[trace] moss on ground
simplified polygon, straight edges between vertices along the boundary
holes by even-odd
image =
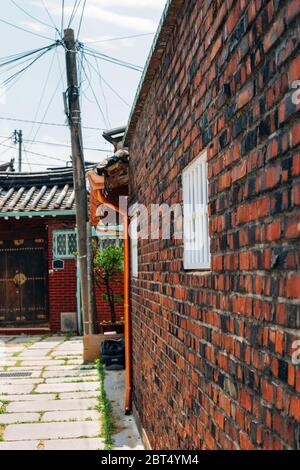
[[[113,438],[114,427],[113,412],[111,402],[108,400],[105,389],[105,370],[103,365],[100,360],[96,360],[96,365],[99,376],[100,386],[100,392],[98,400],[99,401],[98,405],[96,409],[100,412],[101,418],[101,432],[100,437],[104,440],[105,450],[112,450],[114,445]]]

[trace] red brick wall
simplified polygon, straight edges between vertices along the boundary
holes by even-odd
[[[139,245],[139,279],[132,284],[133,374],[134,403],[154,449],[280,449],[299,448],[300,396],[300,367],[292,364],[292,342],[298,337],[300,324],[299,297],[299,249],[300,219],[299,202],[300,122],[299,107],[291,102],[292,80],[300,79],[299,52],[299,1],[259,0],[190,0],[185,2],[155,78],[130,146],[131,180],[131,201],[145,204],[182,202],[181,172],[203,149],[208,148],[212,271],[208,273],[190,273],[183,270],[183,247],[181,241],[141,241]]]
[[[100,289],[97,285],[96,289],[96,293],[97,317],[97,322],[99,323],[104,321],[109,322],[111,321],[111,317],[109,303],[103,299],[102,295],[106,293],[104,286]],[[114,290],[116,296],[124,296],[124,276],[125,275],[121,274],[116,277],[116,282],[111,284]],[[119,321],[124,319],[124,302],[116,301],[115,306],[116,320]]]
[[[52,331],[60,331],[60,316],[61,312],[77,312],[77,268],[75,260],[64,260],[64,270],[56,270],[49,274],[49,307],[50,327]],[[48,228],[48,256],[49,270],[52,271],[53,254],[52,241],[53,231],[57,230],[72,229],[75,227],[75,220],[68,221],[49,221]],[[102,299],[102,295],[105,291],[104,287],[101,289],[96,287],[95,291],[97,311],[97,323],[104,321],[110,321],[110,309],[107,301]],[[112,284],[116,295],[122,295],[124,290],[123,275],[117,277],[117,283]],[[116,303],[116,319],[121,320],[124,314],[123,301]]]
[[[62,312],[77,312],[77,269],[75,260],[64,260],[64,269],[60,270],[53,270],[53,231],[57,230],[74,229],[75,225],[75,219],[71,219],[70,221],[59,221],[55,219],[48,224],[48,254],[49,276],[49,309],[50,327],[52,331],[60,331],[60,316]]]

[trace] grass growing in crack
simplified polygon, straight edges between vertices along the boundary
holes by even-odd
[[[0,425],[0,442],[3,442],[4,440],[3,435],[5,430],[5,426],[4,425]]]
[[[96,362],[96,367],[99,375],[100,385],[100,392],[98,400],[99,402],[96,408],[101,415],[101,432],[100,436],[104,441],[105,446],[105,450],[112,450],[114,444],[112,435],[114,430],[113,415],[111,402],[108,400],[105,389],[105,371],[104,366],[99,359]]]
[[[5,413],[6,411],[6,407],[9,402],[6,402],[2,401],[2,406],[0,406],[0,415]]]

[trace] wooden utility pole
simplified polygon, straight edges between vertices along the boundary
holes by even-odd
[[[93,320],[94,314],[90,299],[90,294],[91,290],[89,282],[92,282],[88,267],[88,238],[87,231],[89,226],[88,221],[87,198],[83,144],[81,124],[80,99],[78,83],[77,65],[76,61],[77,55],[74,32],[71,28],[64,31],[64,41],[66,52],[66,63],[68,90],[67,92],[68,100],[68,115],[71,134],[72,156],[74,186],[75,190],[76,216],[78,242],[78,254],[80,266],[81,282],[81,295],[83,326],[83,331],[84,335],[93,334],[94,330],[94,324]]]
[[[16,129],[14,132],[15,142],[15,144],[18,144],[18,172],[21,173],[22,171],[22,153],[23,135],[22,130],[17,131]]]

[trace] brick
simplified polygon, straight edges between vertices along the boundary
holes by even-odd
[[[263,42],[264,52],[267,53],[270,48],[275,44],[282,34],[284,30],[284,23],[283,18],[279,18],[276,22],[273,23],[270,30],[265,37]]]
[[[291,22],[298,14],[299,16],[299,4],[298,0],[291,0],[288,5],[287,14],[288,21]]]
[[[237,108],[240,109],[250,102],[253,97],[254,93],[254,89],[253,82],[252,82],[244,88],[240,93],[238,96],[237,101]]]
[[[281,221],[279,220],[275,220],[275,221],[268,225],[267,228],[267,240],[270,241],[270,242],[279,240],[281,237]]]
[[[287,296],[290,298],[299,298],[300,294],[300,275],[291,275],[287,280]]]

